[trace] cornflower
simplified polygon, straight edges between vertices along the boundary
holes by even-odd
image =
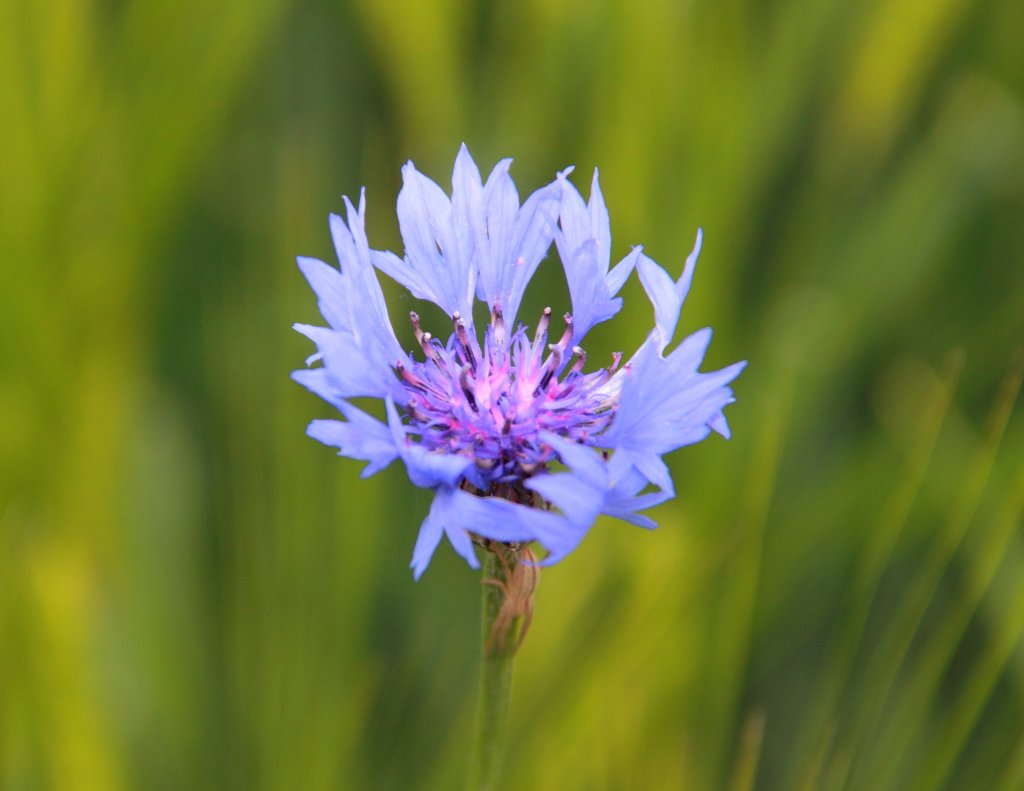
[[[702,244],[701,230],[677,280],[636,246],[612,268],[610,224],[596,169],[587,202],[568,179],[570,167],[521,203],[505,158],[496,165],[484,183],[465,145],[455,160],[451,196],[407,162],[396,207],[406,255],[370,249],[365,232],[365,189],[356,208],[346,197],[347,220],[331,214],[330,226],[341,269],[301,256],[297,262],[317,296],[327,326],[294,325],[316,345],[316,351],[292,378],[337,408],[345,420],[313,420],[307,434],[345,456],[369,462],[362,473],[365,478],[401,458],[412,482],[435,493],[413,551],[411,567],[418,580],[444,535],[473,568],[479,567],[473,544],[517,550],[537,541],[547,552],[540,564],[556,563],[574,549],[602,513],[648,529],[657,526],[643,511],[672,498],[676,492],[663,455],[715,433],[730,437],[723,408],[735,400],[729,384],[746,364],[741,362],[713,372],[699,372],[712,330],[698,330],[668,352]],[[583,343],[589,331],[621,310],[620,289],[635,270],[654,308],[655,326],[627,362],[617,353],[606,366],[591,367]],[[531,327],[516,322],[525,288],[553,244],[567,278],[571,310],[559,319],[546,307]],[[415,311],[408,316],[417,345],[410,353],[396,338],[376,272],[396,280],[415,297],[435,304],[449,317],[442,326],[428,328]],[[383,421],[356,407],[351,399],[368,397],[383,400]],[[474,300],[481,300],[490,314],[486,327],[474,327]]]

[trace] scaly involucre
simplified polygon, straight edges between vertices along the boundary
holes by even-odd
[[[369,249],[365,231],[365,194],[356,208],[346,199],[347,221],[333,214],[329,223],[341,269],[312,258],[297,259],[315,294],[327,327],[296,325],[318,348],[293,378],[338,409],[345,420],[313,420],[307,434],[346,456],[366,461],[365,478],[401,458],[414,485],[434,490],[434,499],[415,544],[411,565],[416,579],[424,572],[443,534],[472,567],[478,566],[472,537],[504,542],[538,542],[548,551],[544,563],[553,563],[573,550],[601,513],[652,529],[656,523],[639,512],[674,497],[674,486],[662,455],[715,433],[730,436],[722,408],[734,400],[729,384],[745,366],[742,362],[714,372],[698,372],[711,336],[710,328],[694,333],[668,353],[701,246],[701,232],[678,281],[636,247],[612,268],[609,218],[595,170],[588,203],[568,180],[569,169],[521,203],[506,160],[499,161],[484,183],[465,145],[455,161],[451,197],[408,162],[396,208],[406,256]],[[639,349],[623,366],[617,353],[608,366],[587,371],[587,355],[580,345],[590,328],[613,317],[623,306],[617,294],[634,269],[654,307],[655,326]],[[568,284],[572,310],[554,328],[549,307],[531,328],[515,323],[524,290],[553,243],[557,248]],[[416,313],[409,315],[418,347],[410,353],[402,348],[391,325],[376,269],[394,279],[417,298],[434,303],[451,317],[446,341],[424,330]],[[351,398],[382,399],[386,423],[351,404]],[[473,325],[474,300],[485,302],[491,319],[480,333]]]

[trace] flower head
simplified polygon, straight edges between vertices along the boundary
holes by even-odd
[[[734,400],[729,385],[745,363],[706,373],[698,371],[712,333],[707,328],[690,336],[667,354],[702,244],[701,232],[677,282],[638,247],[611,268],[609,218],[595,173],[587,203],[563,173],[521,203],[505,159],[497,164],[485,182],[464,145],[455,162],[451,197],[408,162],[396,208],[406,256],[370,250],[364,230],[365,196],[355,208],[346,198],[347,222],[335,214],[329,220],[341,270],[315,259],[299,258],[299,265],[316,294],[327,327],[295,325],[318,349],[292,377],[341,411],[344,420],[314,420],[307,433],[349,457],[367,461],[364,477],[401,458],[413,483],[436,492],[416,543],[411,564],[416,577],[423,573],[443,534],[474,568],[473,536],[500,542],[539,542],[547,551],[546,564],[570,553],[602,512],[647,528],[656,525],[640,512],[675,496],[663,455],[715,432],[730,436],[722,409]],[[590,365],[582,343],[589,329],[620,311],[618,292],[635,268],[655,309],[655,326],[637,352],[623,365],[619,353],[604,367]],[[530,327],[516,321],[526,284],[554,243],[568,281],[571,309],[558,322],[547,307]],[[418,346],[408,353],[396,339],[376,272],[386,273],[417,297],[437,304],[451,319],[436,338],[414,312],[408,317]],[[357,396],[383,400],[386,423],[352,405]],[[472,326],[475,299],[485,302],[491,318],[483,329]]]

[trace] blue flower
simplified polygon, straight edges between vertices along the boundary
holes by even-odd
[[[571,168],[521,202],[505,159],[498,163],[484,182],[465,145],[455,161],[451,197],[408,162],[396,208],[406,256],[371,250],[365,234],[365,196],[356,208],[346,199],[347,221],[333,214],[329,222],[341,270],[311,258],[297,260],[315,293],[327,327],[295,325],[317,348],[293,378],[338,409],[344,420],[313,420],[307,434],[346,456],[366,461],[365,478],[401,458],[413,483],[436,492],[416,542],[411,565],[416,579],[424,572],[442,536],[475,568],[474,538],[513,543],[538,541],[548,552],[544,563],[555,562],[573,550],[601,513],[650,529],[657,525],[639,512],[674,497],[674,487],[662,455],[715,433],[730,436],[722,408],[734,400],[729,383],[741,372],[744,362],[707,374],[698,370],[711,337],[709,328],[693,334],[668,353],[701,246],[701,232],[678,281],[636,247],[612,268],[610,225],[596,170],[587,203],[568,179]],[[634,269],[654,307],[655,326],[639,349],[623,366],[617,353],[608,366],[587,371],[587,354],[580,345],[590,328],[613,317],[623,306],[617,294]],[[547,307],[531,329],[515,320],[526,286],[552,245],[557,248],[569,287],[571,310],[556,329]],[[409,316],[418,346],[411,354],[398,343],[375,272],[383,272],[419,298],[434,303],[452,318],[446,339],[433,337],[414,312]],[[384,402],[385,422],[352,405],[351,398],[377,398]],[[491,318],[482,330],[473,326],[474,300],[484,301]]]

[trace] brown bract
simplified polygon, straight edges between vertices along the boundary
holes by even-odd
[[[500,577],[483,579],[481,583],[496,586],[503,593],[503,601],[493,624],[485,651],[488,656],[497,651],[505,654],[510,640],[515,639],[514,646],[509,653],[514,654],[519,648],[530,626],[532,619],[534,592],[539,582],[540,567],[536,564],[537,558],[528,545],[511,545],[498,542],[487,542],[486,549],[497,555],[502,572]]]

